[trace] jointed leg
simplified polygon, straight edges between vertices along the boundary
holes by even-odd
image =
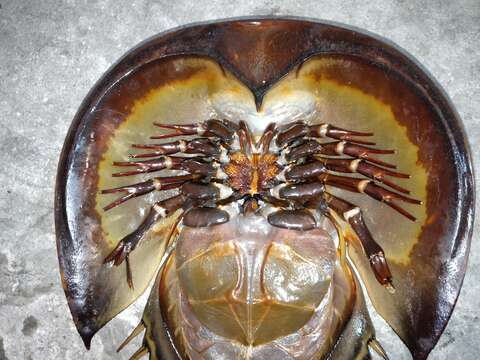
[[[136,144],[132,145],[132,148],[153,150],[149,153],[141,154],[132,154],[128,156],[131,158],[145,158],[154,157],[162,155],[168,155],[176,153],[195,154],[202,154],[207,156],[218,157],[221,153],[218,145],[208,138],[196,138],[191,140],[181,140],[169,143],[153,144]]]
[[[325,193],[324,196],[325,200],[330,208],[344,220],[349,223],[357,235],[362,245],[364,251],[369,260],[372,269],[376,277],[377,281],[391,291],[394,289],[392,283],[392,276],[385,257],[383,249],[379,245],[373,238],[369,230],[364,221],[361,210],[356,206],[344,200],[327,193]]]
[[[100,192],[104,194],[120,193],[125,194],[102,209],[105,211],[109,210],[117,206],[130,199],[147,194],[155,190],[159,191],[162,190],[167,190],[177,188],[187,181],[193,180],[199,176],[196,175],[184,175],[182,176],[158,177],[142,182],[121,187],[103,190]]]
[[[178,209],[185,205],[187,199],[185,195],[181,194],[158,202],[154,204],[146,218],[143,221],[138,228],[126,236],[120,241],[112,252],[104,259],[104,263],[112,262],[117,266],[121,264],[124,260],[126,262],[127,280],[129,287],[133,289],[132,275],[129,260],[129,254],[137,247],[141,240],[148,231],[159,219],[167,217],[174,213]]]
[[[312,160],[302,164],[292,166],[286,169],[284,176],[284,180],[295,182],[298,182],[318,177],[330,171],[349,173],[357,173],[365,176],[370,179],[375,180],[388,186],[398,191],[407,194],[411,193],[408,190],[403,188],[386,178],[388,176],[400,178],[409,178],[409,175],[385,169],[360,159],[339,159],[325,158],[321,160]]]
[[[309,139],[302,141],[297,145],[293,147],[286,147],[285,159],[289,163],[293,162],[301,158],[313,156],[319,156],[323,159],[322,155],[333,156],[340,156],[345,155],[360,159],[367,160],[372,163],[390,168],[396,168],[396,166],[372,157],[371,154],[393,154],[394,150],[389,150],[377,149],[363,146],[344,141],[325,143],[321,143],[316,140]]]
[[[151,139],[165,139],[175,137],[193,135],[197,135],[207,137],[214,137],[228,144],[233,140],[234,133],[237,129],[236,124],[228,121],[223,121],[215,119],[211,119],[198,124],[174,125],[155,123],[153,124],[160,128],[174,130],[173,133],[164,135],[152,136]]]
[[[354,131],[338,128],[328,124],[324,124],[312,125],[310,126],[303,122],[297,122],[292,126],[291,126],[279,133],[276,140],[276,143],[280,148],[295,140],[306,137],[313,137],[322,138],[326,137],[353,142],[360,144],[371,145],[375,145],[374,143],[356,139],[356,137],[372,136],[373,133],[362,132]]]
[[[320,178],[324,183],[353,192],[364,193],[377,200],[385,203],[409,219],[415,222],[416,218],[397,204],[396,200],[414,204],[422,204],[422,202],[388,190],[376,184],[370,180],[353,178],[328,174],[323,174]]]
[[[109,255],[105,258],[104,262],[112,262],[118,266],[125,260],[127,271],[127,282],[131,288],[133,284],[129,260],[129,255],[138,245],[143,237],[156,222],[162,218],[168,217],[180,208],[189,209],[193,206],[199,206],[222,199],[228,198],[232,193],[230,188],[220,183],[213,182],[206,184],[190,181],[199,178],[215,178],[221,181],[223,174],[219,168],[223,153],[218,145],[206,138],[197,138],[189,141],[182,140],[170,143],[147,145],[138,145],[134,147],[153,149],[153,153],[132,155],[131,158],[153,158],[149,160],[121,162],[115,162],[114,166],[135,167],[135,170],[113,174],[113,176],[128,176],[164,170],[181,170],[188,171],[189,175],[165,177],[159,177],[142,182],[113,189],[105,190],[101,193],[122,193],[122,196],[104,208],[108,210],[132,198],[143,195],[155,190],[167,190],[181,187],[181,194],[161,201],[153,205],[149,213],[138,228],[123,238]],[[169,125],[155,124],[160,127],[175,130],[173,134],[152,138],[164,138],[196,134],[201,136],[212,137],[227,144],[232,141],[234,132],[237,128],[233,123],[216,120],[209,120],[203,123],[193,125]],[[224,221],[221,217],[221,210],[213,209],[205,210],[189,214],[188,219],[195,218],[197,224],[204,222],[209,224]],[[202,155],[195,158],[182,157],[156,156],[173,153],[196,154]],[[206,216],[211,211],[216,211],[220,214]],[[213,161],[206,161],[205,157],[213,157]]]
[[[384,184],[398,191],[407,194],[411,193],[408,190],[401,187],[386,178],[388,176],[399,178],[410,178],[409,175],[381,168],[362,159],[323,159],[323,162],[328,170],[346,173],[357,173],[366,176],[366,177]]]
[[[340,156],[345,155],[365,160],[386,167],[394,169],[396,168],[396,166],[377,159],[372,157],[371,154],[384,155],[393,154],[396,152],[393,150],[378,149],[355,144],[345,141],[341,141],[337,142],[331,142],[322,144],[322,150],[318,153],[322,155],[335,156]]]
[[[117,246],[104,260],[105,263],[113,261],[114,265],[119,266],[125,259],[127,268],[127,280],[131,288],[132,286],[131,274],[129,260],[128,256],[138,245],[143,237],[154,224],[162,218],[166,218],[182,207],[186,210],[199,205],[218,200],[226,199],[232,195],[232,190],[228,187],[219,183],[213,183],[205,184],[185,181],[176,187],[181,187],[181,194],[158,202],[154,205],[147,216],[137,229],[122,239]],[[211,225],[223,222],[228,221],[228,213],[225,221],[221,220],[226,217],[220,217],[222,210],[209,208],[203,212],[198,212],[196,216],[199,225],[202,221]],[[185,216],[185,220],[188,221],[195,216],[190,210]],[[218,214],[212,214],[215,210]]]
[[[212,176],[216,171],[215,163],[209,162],[205,162],[203,158],[199,157],[193,157],[189,158],[185,157],[180,157],[160,156],[162,157],[141,161],[130,161],[114,162],[114,166],[125,167],[136,167],[136,169],[130,171],[111,174],[114,177],[118,177],[129,176],[146,173],[154,172],[162,170],[182,170],[187,171],[193,174],[198,174],[204,176]]]

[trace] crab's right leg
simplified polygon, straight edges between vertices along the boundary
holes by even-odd
[[[197,135],[205,137],[212,137],[217,138],[226,143],[231,143],[236,129],[236,124],[228,121],[223,121],[215,119],[211,119],[197,124],[188,124],[184,125],[178,124],[174,125],[155,123],[153,124],[159,128],[172,130],[175,132],[168,134],[151,136],[151,139],[166,139],[176,137],[193,135]]]
[[[364,221],[360,208],[344,200],[325,192],[325,185],[319,182],[281,185],[271,190],[271,195],[276,198],[289,202],[298,206],[317,210],[324,214],[329,207],[344,220],[349,223],[357,235],[362,245],[364,251],[369,260],[373,271],[379,283],[386,287],[389,290],[393,290],[391,273],[388,266],[383,250],[380,246],[373,238],[369,230]],[[310,211],[303,209],[283,209],[274,211],[267,214],[269,223],[274,226],[299,230],[308,230],[315,227],[316,223],[314,218]]]
[[[184,194],[182,194],[160,201],[153,205],[148,215],[139,226],[139,227],[119,241],[119,242],[112,252],[104,259],[104,263],[114,262],[112,263],[117,266],[124,261],[126,262],[127,282],[130,288],[133,288],[133,282],[129,259],[129,255],[137,246],[147,231],[160,219],[168,217],[181,207],[185,205],[187,198]]]

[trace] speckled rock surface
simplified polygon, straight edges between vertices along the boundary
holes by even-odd
[[[88,91],[107,68],[129,49],[142,40],[164,30],[191,22],[246,15],[292,15],[313,17],[341,22],[363,28],[392,40],[416,57],[446,89],[462,118],[471,144],[477,171],[480,163],[480,120],[480,2],[476,0],[418,2],[381,0],[366,4],[362,1],[300,1],[248,0],[243,2],[200,0],[196,1],[98,0],[87,1],[65,0],[0,0],[0,161],[2,169],[0,177],[0,359],[127,359],[134,347],[130,346],[120,355],[115,354],[115,348],[138,320],[144,299],[114,320],[94,338],[91,351],[87,352],[75,330],[59,280],[53,222],[53,193],[57,161],[65,135],[76,110]],[[480,352],[480,329],[478,325],[480,302],[480,242],[477,222],[474,232],[469,267],[462,292],[452,318],[430,359],[478,359]],[[404,347],[381,319],[376,318],[378,337],[392,359],[409,359]]]

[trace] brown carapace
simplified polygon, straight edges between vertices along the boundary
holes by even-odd
[[[138,228],[121,240],[105,261],[120,265],[125,259],[129,286],[134,287],[128,258],[145,234],[159,219],[168,217],[182,207],[183,212],[179,226],[206,227],[227,223],[231,217],[242,216],[252,213],[265,217],[272,226],[301,231],[315,229],[320,218],[337,216],[348,222],[358,237],[378,282],[390,291],[394,291],[391,274],[383,250],[373,238],[363,218],[361,208],[328,192],[327,185],[363,194],[385,203],[409,219],[415,221],[414,217],[400,206],[398,202],[417,204],[422,202],[401,194],[409,191],[393,183],[388,177],[404,178],[408,175],[392,171],[396,166],[374,158],[372,154],[390,154],[395,151],[373,148],[374,143],[362,139],[374,134],[343,129],[324,123],[313,125],[300,121],[278,127],[273,123],[267,126],[257,141],[243,120],[236,123],[226,120],[211,119],[200,124],[184,125],[155,125],[175,132],[151,137],[153,139],[166,139],[176,137],[187,137],[191,139],[157,144],[135,144],[134,148],[149,149],[153,152],[130,155],[135,161],[115,162],[117,167],[134,167],[132,171],[116,173],[112,176],[126,176],[163,170],[180,170],[186,174],[166,177],[155,177],[147,181],[118,188],[103,190],[103,194],[117,192],[125,194],[103,209],[108,210],[129,199],[154,191],[160,191],[179,188],[179,194],[155,203],[147,216]],[[360,178],[345,176],[345,172],[364,176]],[[142,157],[149,160],[135,160]]]

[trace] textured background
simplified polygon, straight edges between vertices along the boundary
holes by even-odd
[[[480,123],[477,116],[480,110],[480,1],[376,1],[366,5],[363,1],[298,1],[250,0],[237,4],[232,1],[197,0],[193,1],[100,0],[94,1],[0,0],[0,162],[2,169],[0,173],[0,359],[127,359],[134,347],[129,347],[119,358],[114,349],[136,323],[142,306],[133,306],[100,332],[93,340],[91,352],[86,352],[72,322],[60,284],[56,254],[53,221],[53,192],[57,162],[63,141],[71,121],[84,96],[106,69],[129,49],[144,39],[164,30],[191,22],[246,15],[292,15],[313,17],[341,22],[363,28],[392,40],[416,57],[446,89],[462,118],[472,147],[475,164],[480,164],[480,153],[476,144],[480,139]],[[477,222],[475,227],[469,266],[462,292],[452,318],[431,359],[478,359],[480,352],[480,329],[478,325],[480,304],[480,247]],[[408,359],[403,346],[380,319],[376,319],[379,338],[392,359]]]

